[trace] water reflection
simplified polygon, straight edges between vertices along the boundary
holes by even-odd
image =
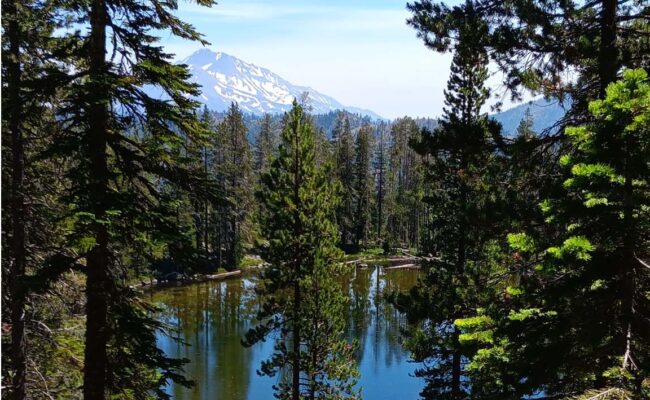
[[[164,307],[161,319],[178,329],[178,334],[186,344],[179,343],[164,337],[159,337],[159,344],[168,355],[190,359],[186,370],[196,384],[191,390],[175,385],[168,389],[175,399],[259,400],[272,398],[272,385],[279,379],[258,376],[256,372],[260,365],[272,352],[272,341],[261,343],[247,349],[240,345],[241,338],[252,325],[258,304],[254,292],[255,276],[219,282],[209,282],[188,286],[167,289],[151,294],[151,299]],[[423,383],[411,376],[417,365],[408,362],[408,355],[400,345],[400,328],[405,322],[405,318],[383,300],[383,293],[395,290],[407,290],[416,283],[417,270],[387,270],[378,267],[357,270],[342,278],[342,283],[350,297],[347,334],[350,341],[356,339],[359,343],[358,358],[361,375],[360,384],[364,399],[416,399]]]

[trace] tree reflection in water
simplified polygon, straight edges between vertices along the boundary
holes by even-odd
[[[268,341],[246,349],[239,342],[253,322],[257,306],[254,289],[255,276],[218,282],[209,282],[166,289],[151,294],[151,300],[163,306],[161,319],[177,329],[177,334],[185,343],[176,342],[162,335],[158,342],[168,355],[190,359],[185,369],[197,385],[189,390],[175,385],[168,389],[175,399],[260,400],[272,398],[271,388],[278,378],[259,377],[256,372],[262,362],[272,351],[272,342]],[[409,357],[400,344],[400,330],[406,319],[384,300],[384,292],[409,290],[417,281],[417,270],[385,270],[381,267],[359,268],[343,277],[342,282],[350,296],[347,336],[350,341],[356,339],[359,343],[357,355],[361,377],[359,382],[365,399],[417,398],[423,382],[410,376],[418,365],[409,362]]]

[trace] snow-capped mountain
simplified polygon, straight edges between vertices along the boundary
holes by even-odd
[[[225,111],[232,102],[237,102],[242,110],[256,114],[267,113],[281,113],[290,109],[294,98],[300,99],[304,92],[309,92],[309,103],[312,108],[312,112],[318,114],[336,110],[344,110],[369,116],[373,118],[380,118],[377,114],[371,111],[358,108],[345,106],[333,98],[318,92],[308,87],[294,85],[271,71],[246,62],[222,52],[215,52],[208,49],[201,49],[179,62],[188,66],[192,75],[192,81],[198,83],[202,89],[202,93],[198,100],[205,104],[211,109],[217,111]]]

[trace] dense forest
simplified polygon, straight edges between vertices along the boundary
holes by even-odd
[[[308,94],[296,100],[286,114],[249,115],[233,103],[225,113],[201,107],[186,65],[176,64],[159,39],[168,34],[207,46],[203,35],[176,16],[178,3],[155,0],[2,0],[2,397],[17,399],[170,399],[167,384],[193,385],[193,377],[184,371],[185,360],[172,358],[157,346],[157,335],[175,333],[156,318],[158,309],[142,297],[142,283],[178,280],[261,265],[258,322],[241,341],[244,347],[272,339],[273,355],[259,366],[261,374],[279,377],[274,396],[283,399],[360,399],[354,342],[345,337],[346,294],[334,280],[356,266],[346,261],[360,254],[404,254],[419,260],[419,282],[409,291],[391,293],[387,300],[408,319],[401,338],[425,384],[422,399],[642,399],[650,397],[650,14],[650,4],[642,0],[470,0],[454,3],[420,0],[408,4],[410,26],[431,51],[453,54],[444,100],[444,113],[438,120],[404,117],[389,122],[340,111],[322,115],[311,114]],[[530,112],[522,119],[514,135],[504,133],[501,125],[488,115],[489,103],[504,93],[516,101],[531,93],[551,99],[569,99],[570,110],[553,126],[536,133]],[[487,84],[495,69],[501,79],[498,89]],[[219,7],[210,0],[197,0],[200,6]]]

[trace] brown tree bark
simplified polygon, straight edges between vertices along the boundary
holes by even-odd
[[[292,400],[300,400],[300,343],[301,337],[300,328],[300,324],[296,322],[298,316],[300,312],[300,304],[301,300],[300,285],[297,279],[294,285],[294,313],[293,336],[292,338],[293,342],[292,379]]]
[[[25,221],[24,176],[25,157],[24,150],[24,139],[21,124],[21,114],[22,104],[20,92],[21,88],[22,74],[20,62],[20,42],[21,36],[17,6],[14,1],[9,1],[4,8],[4,17],[9,19],[8,28],[6,33],[9,44],[9,54],[7,58],[7,82],[9,105],[8,110],[8,126],[11,136],[12,163],[11,212],[12,234],[12,261],[10,282],[11,292],[11,315],[12,329],[11,334],[12,342],[11,349],[12,356],[11,360],[14,371],[12,395],[14,399],[25,399],[26,358],[25,351],[25,291],[22,283],[25,272],[26,251],[25,246]]]
[[[637,263],[635,257],[635,246],[638,241],[637,235],[637,231],[634,220],[634,197],[633,178],[631,168],[627,158],[624,167],[623,221],[624,229],[623,246],[619,269],[619,273],[621,281],[621,320],[618,327],[617,338],[617,355],[623,355],[623,368],[630,368],[634,350],[632,346],[634,334],[632,328],[634,317],[634,299],[636,290],[635,275],[635,266]],[[628,139],[625,146],[627,155],[631,153],[631,144]]]
[[[85,341],[83,394],[85,400],[104,400],[106,395],[108,357],[107,352],[108,334],[107,317],[110,292],[109,253],[109,234],[105,224],[96,222],[91,226],[97,244],[87,255],[86,312],[87,317]],[[90,18],[91,29],[89,47],[89,75],[92,85],[90,94],[93,98],[89,111],[89,155],[91,163],[91,176],[89,195],[92,209],[97,220],[102,220],[106,217],[109,175],[107,160],[107,143],[109,114],[106,88],[103,82],[108,67],[105,59],[106,53],[106,27],[108,20],[105,0],[92,0]]]
[[[462,399],[461,386],[461,355],[459,351],[455,350],[452,356],[452,384],[451,382],[452,398],[455,399]],[[455,327],[454,336],[454,340],[457,341],[459,334],[458,330]]]
[[[616,80],[619,66],[619,55],[618,48],[616,44],[617,34],[617,26],[616,21],[618,4],[616,0],[603,0],[601,14],[601,40],[599,52],[599,59],[600,97],[604,97],[606,87]]]

